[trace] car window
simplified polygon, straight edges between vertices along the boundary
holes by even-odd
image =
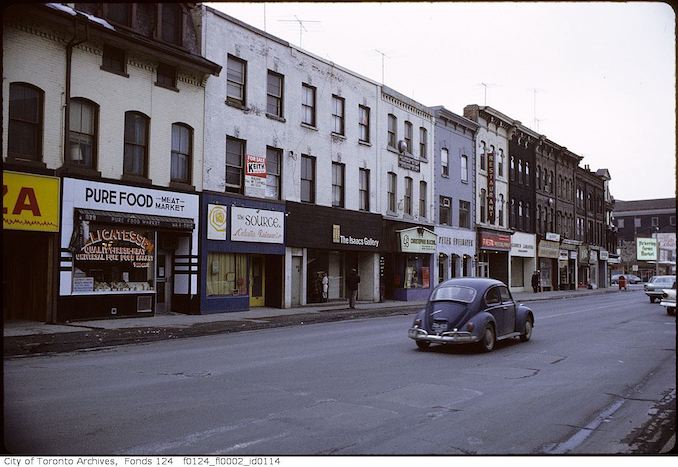
[[[485,301],[487,305],[492,305],[497,304],[501,302],[501,299],[498,287],[494,287],[489,289],[486,293],[485,297]]]
[[[501,301],[503,303],[512,302],[512,298],[509,291],[506,287],[501,286],[499,289]]]
[[[476,290],[470,287],[456,286],[446,286],[437,288],[431,295],[430,301],[457,301],[466,303],[470,303],[476,298]]]

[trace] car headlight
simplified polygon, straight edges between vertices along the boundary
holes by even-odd
[[[422,320],[416,317],[413,323],[413,327],[420,327],[422,322]]]

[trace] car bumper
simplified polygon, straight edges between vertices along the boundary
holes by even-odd
[[[447,344],[465,344],[478,342],[481,338],[469,332],[453,331],[446,332],[439,334],[430,334],[425,330],[417,327],[409,328],[408,337],[418,341],[424,341],[432,343]]]
[[[661,300],[660,305],[665,307],[674,308],[676,307],[676,302],[674,301]]]
[[[663,293],[660,289],[659,291],[645,291],[645,294],[650,297],[659,298],[661,298]]]

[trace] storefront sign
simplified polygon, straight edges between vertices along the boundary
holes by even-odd
[[[538,256],[544,258],[551,258],[558,259],[560,256],[560,252],[559,243],[555,241],[543,240],[539,242],[538,252]]]
[[[527,234],[519,232],[515,232],[512,236],[511,241],[511,250],[510,255],[520,257],[535,257],[535,251],[536,239],[534,234]]]
[[[77,277],[73,279],[73,293],[85,293],[94,291],[94,277]]]
[[[495,199],[496,193],[495,160],[495,156],[494,152],[487,153],[487,179],[488,191],[487,195],[488,211],[488,223],[494,223],[495,219]]]
[[[569,258],[573,260],[577,260],[578,256],[578,252],[576,251],[570,251],[569,254]]]
[[[398,158],[398,163],[399,167],[412,171],[416,172],[420,172],[420,162],[419,160],[405,154],[400,154]]]
[[[467,255],[473,256],[475,254],[476,236],[475,231],[467,229],[460,229],[449,227],[436,226],[435,231],[437,238],[437,245],[436,252],[448,255],[456,255],[460,257]]]
[[[592,250],[590,251],[589,264],[593,264],[597,263],[598,259],[598,251]]]
[[[266,158],[252,155],[246,155],[245,180],[244,182],[246,195],[256,197],[265,197],[266,193],[266,183],[267,175]]]
[[[581,245],[583,246],[579,246],[579,261],[582,263],[588,263],[589,259],[589,251],[590,253],[589,247]]]
[[[421,227],[413,227],[413,228],[397,231],[400,235],[400,244],[402,252],[415,253],[434,253],[436,250],[436,234],[428,229]]]
[[[483,249],[509,251],[511,250],[511,236],[507,234],[503,234],[488,232],[480,231],[480,248]]]
[[[555,233],[547,232],[545,237],[547,241],[560,242],[560,234]]]
[[[609,252],[605,250],[601,250],[599,254],[599,260],[602,261],[607,261],[609,258]]]
[[[12,230],[21,230],[51,232],[59,232],[60,183],[59,178],[46,176],[25,174],[3,170],[3,229]]]
[[[75,261],[82,261],[125,262],[132,263],[133,268],[147,268],[154,259],[154,246],[152,241],[139,232],[133,230],[110,228],[103,228],[90,231],[83,246],[75,255]]]
[[[371,237],[366,236],[362,237],[355,237],[351,235],[343,235],[341,232],[341,226],[337,224],[333,224],[332,229],[332,242],[336,244],[349,245],[354,245],[370,247],[377,249],[379,246],[380,241]]]
[[[227,212],[227,207],[222,205],[208,204],[207,221],[207,240],[219,240],[224,241],[226,240]]]
[[[559,261],[568,261],[569,257],[568,252],[567,250],[560,250],[559,253]]]
[[[657,260],[657,244],[656,239],[652,238],[637,238],[637,260],[642,261],[653,260]]]
[[[284,223],[285,215],[283,212],[239,207],[233,206],[231,209],[231,241],[238,241],[264,243],[284,243]]]

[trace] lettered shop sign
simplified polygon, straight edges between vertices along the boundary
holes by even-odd
[[[239,241],[263,243],[278,243],[282,244],[284,241],[284,220],[285,216],[283,212],[239,207],[233,206],[231,212],[231,241]]]

